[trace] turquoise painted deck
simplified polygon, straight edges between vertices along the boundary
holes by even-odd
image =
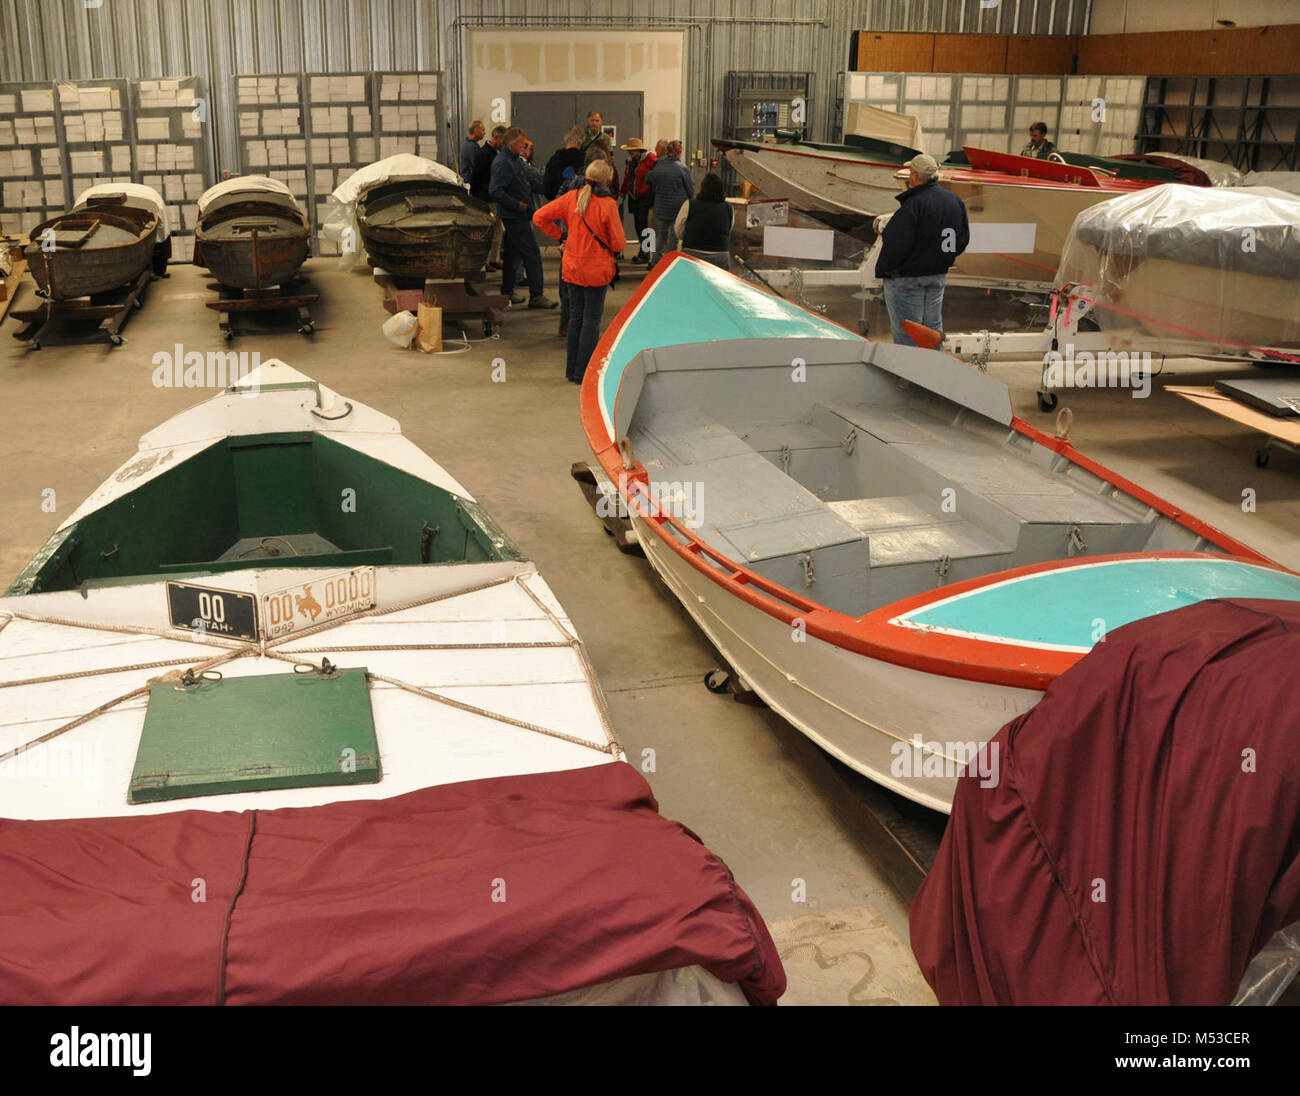
[[[668,269],[659,277],[621,329],[600,382],[601,403],[608,428],[611,424],[611,413],[626,365],[643,350],[664,346],[729,339],[778,337],[799,338],[838,338],[861,341],[857,335],[794,304],[755,287],[713,265],[675,258]]]
[[[1067,568],[1039,573],[955,596],[953,600],[907,614],[901,619],[914,626],[925,626],[1026,644],[1085,650],[1091,649],[1099,620],[1107,632],[1139,619],[1213,598],[1255,598],[1300,601],[1300,576],[1228,560],[1184,559],[1147,559]]]

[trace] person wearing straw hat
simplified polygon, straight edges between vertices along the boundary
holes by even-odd
[[[645,199],[638,194],[638,166],[649,150],[639,138],[634,137],[619,147],[623,151],[629,153],[620,190],[620,196],[624,198],[627,209],[633,216],[637,249],[633,262],[645,261],[645,256],[640,247],[644,232],[647,226],[649,213],[648,185]]]
[[[916,346],[901,325],[907,319],[942,332],[942,307],[947,271],[969,244],[969,223],[965,205],[954,193],[938,185],[938,162],[923,152],[908,162],[908,188],[896,197],[900,208],[889,217],[881,233],[881,248],[876,264],[876,275],[882,279],[894,344]]]

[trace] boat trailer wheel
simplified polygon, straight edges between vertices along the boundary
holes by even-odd
[[[1256,466],[1262,468],[1268,466],[1270,455],[1267,448],[1261,448],[1256,450],[1255,455],[1255,462]]]
[[[122,346],[125,340],[124,337],[115,333],[109,335],[109,341],[113,347]]]
[[[43,347],[39,339],[33,339],[29,345],[29,349],[34,351],[38,351]]]
[[[305,323],[297,329],[300,334],[309,335],[314,332],[314,324],[310,323]]]
[[[722,669],[714,669],[705,674],[703,681],[706,688],[712,693],[721,694],[728,692],[730,688],[731,676],[728,670]]]
[[[1046,413],[1056,409],[1058,402],[1058,397],[1056,393],[1039,391],[1037,394],[1038,398],[1038,406],[1041,411]]]

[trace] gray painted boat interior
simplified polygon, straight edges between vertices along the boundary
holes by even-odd
[[[962,363],[935,352],[851,340],[782,338],[687,344],[646,350],[629,365],[618,400],[619,435],[627,435],[661,505],[720,553],[805,598],[854,616],[942,585],[1002,570],[1083,555],[1162,550],[1219,550],[1215,546],[1061,455],[1011,428],[1010,400],[1004,385]]]

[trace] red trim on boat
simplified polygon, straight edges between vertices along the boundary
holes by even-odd
[[[582,422],[594,454],[607,476],[616,484],[628,507],[676,554],[731,595],[789,625],[801,618],[807,635],[855,653],[922,672],[1002,686],[1042,691],[1083,655],[921,631],[887,623],[889,619],[925,603],[981,586],[1066,565],[1063,559],[1006,570],[957,583],[887,605],[862,617],[853,617],[810,600],[761,576],[705,543],[673,516],[659,511],[648,493],[649,474],[639,461],[625,470],[616,440],[608,437],[599,404],[598,386],[610,353],[630,313],[673,261],[701,261],[677,252],[668,255],[650,272],[602,336],[583,381],[580,404]],[[1046,434],[1013,416],[1012,427],[1213,543],[1241,561],[1287,570],[1259,553],[1078,452],[1069,442]],[[1198,553],[1158,552],[1080,558],[1079,564],[1115,559],[1194,556]]]

